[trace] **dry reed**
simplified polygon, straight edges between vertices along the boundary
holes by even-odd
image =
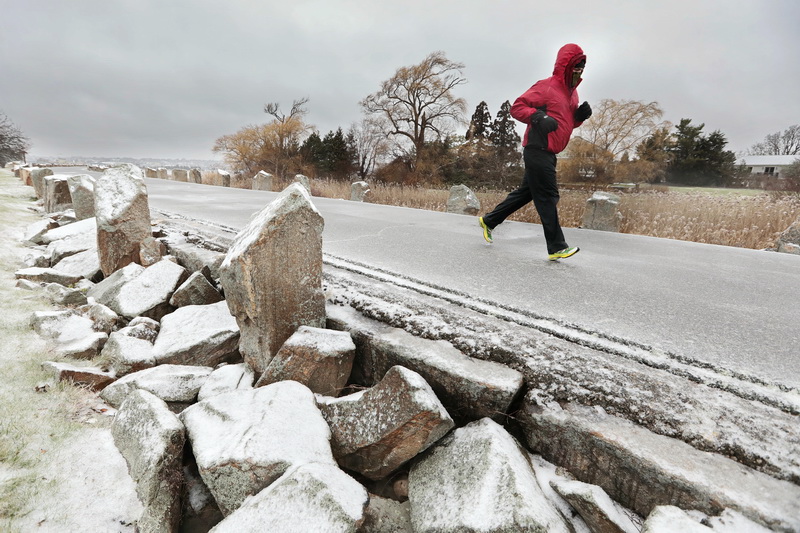
[[[622,218],[621,232],[672,239],[756,249],[773,247],[778,235],[800,217],[800,195],[767,193],[754,194],[750,191],[737,194],[727,190],[725,195],[710,192],[619,192]],[[380,183],[370,183],[373,203],[439,211],[445,211],[450,190],[440,188]],[[558,215],[564,227],[580,227],[590,191],[562,189]],[[326,179],[311,179],[313,196],[350,199],[350,183]],[[502,191],[475,192],[481,202],[482,212],[487,212],[505,198],[507,193]],[[541,222],[531,203],[508,219],[539,224]]]

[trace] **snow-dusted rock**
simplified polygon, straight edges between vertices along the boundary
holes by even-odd
[[[411,524],[410,505],[408,501],[401,503],[392,499],[384,498],[371,494],[365,513],[365,519],[361,531],[365,533],[413,533]]]
[[[104,371],[98,367],[81,367],[60,362],[47,361],[42,363],[42,369],[46,372],[50,373],[57,381],[69,381],[77,385],[86,387],[92,390],[97,391],[101,390],[114,381],[115,377],[111,373]]]
[[[44,177],[44,184],[43,206],[46,213],[61,212],[72,208],[72,201],[68,185],[68,176],[60,173]]]
[[[601,410],[572,403],[541,406],[529,394],[517,416],[530,448],[551,462],[564,466],[579,480],[601,486],[615,501],[645,517],[658,505],[676,505],[714,515],[726,508],[731,508],[762,524],[781,531],[800,530],[800,515],[796,511],[800,496],[800,487],[753,470],[721,455],[701,451],[679,440],[656,434],[627,420],[607,414]]]
[[[254,374],[251,368],[244,363],[224,365],[213,371],[199,391],[197,400],[201,401],[217,395],[238,390],[247,390],[253,388]]]
[[[252,189],[255,190],[271,191],[273,184],[273,175],[262,170],[252,177]]]
[[[32,267],[18,270],[15,273],[15,279],[26,279],[30,281],[42,283],[57,283],[65,286],[75,284],[82,276],[65,272],[51,268]]]
[[[184,169],[172,169],[172,180],[180,182],[189,182],[188,175],[188,170]]]
[[[34,282],[24,279],[18,279],[15,285],[15,287],[26,290],[36,290],[41,288],[41,283]]]
[[[355,354],[355,346],[348,332],[301,326],[280,348],[263,373],[256,386],[258,387],[285,380],[293,380],[304,384],[316,393],[334,397],[339,395],[346,384],[351,372],[353,359]]]
[[[800,255],[800,217],[796,221],[780,234],[777,240],[777,252],[790,253]]]
[[[321,285],[322,267],[322,243],[323,219],[312,203],[308,192],[297,184],[292,184],[264,209],[255,215],[232,243],[220,268],[220,277],[228,305],[241,330],[240,350],[246,362],[260,375],[283,343],[302,325],[317,327],[325,327],[325,303]]]
[[[92,176],[85,174],[67,176],[67,182],[76,218],[82,220],[94,217],[94,188],[95,180]]]
[[[119,293],[125,285],[137,277],[145,270],[143,266],[132,263],[115,272],[98,283],[87,292],[87,297],[92,298],[97,302],[113,309],[112,303],[116,301]]]
[[[299,184],[310,194],[311,192],[310,179],[306,176],[302,174],[296,174],[292,182]]]
[[[371,198],[371,191],[367,182],[363,181],[359,181],[351,184],[351,191],[350,200],[360,202],[369,202]]]
[[[385,477],[443,437],[454,425],[452,420],[429,386],[419,374],[399,366],[391,368],[380,382],[370,389],[338,399],[322,399],[320,408],[332,431],[331,445],[335,458],[345,468],[356,471],[371,479],[377,480]]]
[[[240,360],[238,355],[239,331],[236,321],[229,312],[226,302],[222,301],[211,305],[182,307],[161,319],[161,329],[154,345],[154,354],[157,364],[171,363],[204,365],[213,367],[222,362],[230,362]]]
[[[47,176],[53,175],[53,171],[48,168],[30,168],[28,180],[31,183],[25,183],[34,187],[35,193],[38,198],[44,198],[44,178]]]
[[[96,248],[92,248],[63,258],[52,266],[52,269],[68,274],[82,277],[91,281],[98,281],[101,274],[99,259]]]
[[[147,267],[157,263],[166,255],[166,246],[160,241],[151,236],[149,236],[141,240],[139,254],[139,263],[143,266]]]
[[[677,506],[657,506],[648,516],[643,526],[641,533],[711,533],[715,530],[701,524],[684,511]]]
[[[87,299],[85,294],[83,291],[66,287],[58,283],[47,283],[44,288],[44,292],[51,301],[56,304],[66,306],[80,306],[87,303]]]
[[[586,209],[583,217],[582,228],[605,231],[618,232],[622,218],[622,216],[619,210],[620,198],[618,195],[603,191],[596,191],[587,201]]]
[[[119,379],[102,391],[101,397],[113,407],[119,407],[129,394],[138,389],[146,390],[166,402],[176,404],[187,404],[195,402],[199,390],[212,371],[209,367],[177,365],[161,365],[129,374]]]
[[[196,168],[194,168],[189,170],[189,182],[198,184],[202,183],[202,175],[200,170]]]
[[[97,223],[97,236],[99,257],[102,271],[106,277],[130,263],[139,261],[140,242],[151,235],[149,206],[143,172],[137,166],[124,164],[105,171],[95,184],[95,212]]]
[[[96,234],[97,226],[95,218],[88,218],[83,220],[55,228],[48,231],[41,235],[40,240],[43,244],[49,244],[50,242],[75,237],[79,237],[88,234],[93,236]]]
[[[70,341],[57,343],[55,348],[57,353],[63,357],[75,359],[94,359],[101,351],[109,336],[103,332],[92,332]]]
[[[97,248],[96,235],[92,232],[86,232],[77,234],[61,239],[52,241],[48,244],[45,253],[49,256],[52,265],[56,264],[65,258],[85,251],[92,251],[97,255]]]
[[[24,240],[32,242],[35,244],[43,244],[42,236],[49,231],[58,227],[58,224],[50,218],[39,220],[27,226],[24,232]]]
[[[569,531],[563,520],[542,493],[529,462],[518,443],[499,425],[490,419],[485,418],[458,429],[443,439],[421,460],[412,467],[409,478],[409,492],[412,522],[415,531],[457,532],[467,531],[539,531],[551,533]]]
[[[639,529],[601,487],[584,483],[579,481],[563,479],[551,480],[552,488],[576,509],[593,533],[639,533]]]
[[[181,498],[183,481],[182,466],[183,451],[186,437],[183,425],[162,400],[144,390],[138,390],[131,393],[120,407],[111,428],[115,443],[126,461],[131,478],[136,482],[137,495],[143,506],[143,512],[137,523],[137,530],[141,532],[177,532],[180,526],[181,514]]]
[[[727,508],[718,516],[709,517],[707,520],[708,525],[716,532],[735,533],[770,533],[771,530],[750,520],[740,513]]]
[[[450,188],[449,197],[447,203],[447,213],[453,213],[474,216],[478,214],[480,210],[480,201],[471,189],[465,185],[461,184]]]
[[[93,321],[93,329],[110,334],[117,326],[120,321],[119,315],[111,309],[106,306],[95,301],[87,298],[89,306],[85,315]]]
[[[472,419],[484,417],[496,417],[506,412],[522,386],[523,379],[521,373],[502,364],[468,357],[447,341],[434,341],[417,337],[401,329],[390,327],[377,321],[366,318],[356,310],[335,305],[327,305],[328,327],[349,332],[354,339],[357,349],[353,372],[356,382],[366,385],[372,385],[383,376],[391,366],[400,365],[419,373],[428,383],[452,417]]]
[[[121,331],[111,333],[101,353],[104,360],[108,361],[109,366],[116,376],[120,377],[155,366],[155,359],[153,355],[153,344],[147,340],[130,336]]]
[[[226,516],[241,506],[246,497],[257,493],[272,483],[293,465],[311,462],[335,465],[329,444],[330,432],[315,403],[313,393],[306,387],[291,380],[256,389],[231,392],[211,397],[188,408],[179,416],[186,426],[201,476],[214,496],[221,510]]]
[[[175,291],[170,300],[169,304],[176,308],[188,305],[206,305],[215,303],[223,300],[222,296],[216,288],[211,285],[206,277],[201,272],[193,272]]]
[[[363,531],[358,527],[364,522],[364,509],[368,500],[368,493],[359,483],[336,467],[326,464],[309,463],[295,466],[286,471],[277,481],[257,494],[248,498],[236,511],[210,531],[217,533],[240,533],[268,531],[344,533]]]
[[[99,298],[96,299],[106,305],[122,316],[130,318],[142,316],[159,320],[174,309],[169,303],[169,299],[188,274],[184,268],[169,260],[162,260],[157,263],[144,269],[139,275],[123,284],[112,298],[104,301]]]

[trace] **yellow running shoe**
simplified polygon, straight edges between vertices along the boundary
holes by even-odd
[[[570,257],[575,254],[579,251],[579,247],[569,247],[548,255],[548,260],[555,261],[559,259],[566,258]]]
[[[483,231],[483,236],[486,241],[491,244],[493,241],[492,234],[492,230],[484,223],[483,217],[479,217],[479,224]]]

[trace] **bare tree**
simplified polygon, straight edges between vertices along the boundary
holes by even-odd
[[[26,152],[29,150],[30,142],[28,138],[24,136],[21,131],[4,113],[0,112],[0,166],[4,166],[8,162],[18,160],[24,160]]]
[[[600,151],[612,154],[616,158],[620,158],[625,152],[632,153],[636,146],[651,135],[656,130],[665,125],[660,120],[663,115],[663,111],[657,102],[644,103],[639,101],[604,99],[594,108],[592,117],[580,127],[579,134],[582,138],[596,146]]]
[[[349,128],[348,136],[352,141],[356,159],[356,166],[359,177],[363,180],[372,174],[376,166],[389,153],[389,147],[383,125],[379,119],[372,117],[366,117],[359,123],[355,123]]]
[[[412,144],[414,165],[419,162],[430,134],[437,140],[446,138],[452,124],[465,124],[466,100],[454,96],[453,89],[467,81],[462,75],[463,64],[448,60],[442,51],[430,53],[420,64],[399,68],[393,76],[381,84],[381,88],[361,101],[362,110],[368,115],[377,115],[384,119],[388,127],[387,134],[407,139]]]
[[[762,143],[758,143],[752,146],[748,151],[748,155],[800,155],[800,125],[793,125],[782,132],[778,132],[767,135]]]

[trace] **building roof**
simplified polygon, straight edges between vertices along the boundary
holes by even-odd
[[[800,155],[747,155],[739,159],[737,163],[741,165],[750,166],[789,166],[796,160],[800,159]]]

